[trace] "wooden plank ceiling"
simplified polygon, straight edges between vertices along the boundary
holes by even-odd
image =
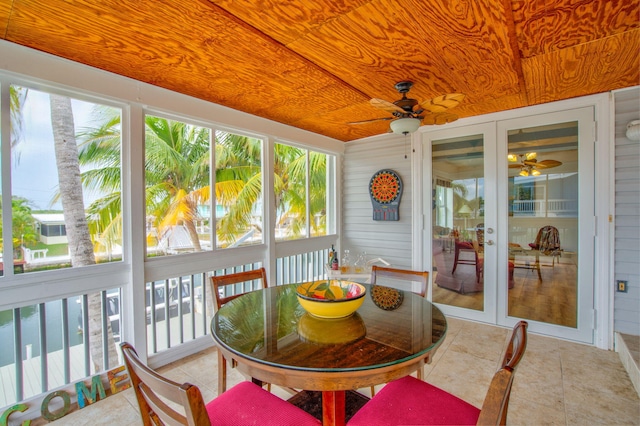
[[[393,84],[406,79],[415,82],[409,96],[421,101],[449,93],[465,93],[465,100],[450,112],[466,117],[587,95],[640,84],[640,0],[289,0],[135,0],[0,0],[0,33],[5,40],[296,127],[344,141],[348,141],[387,132],[389,120],[356,125],[349,122],[389,117],[389,113],[370,106],[369,99],[380,98],[392,102],[400,98]]]

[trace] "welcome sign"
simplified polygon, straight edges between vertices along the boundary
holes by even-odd
[[[60,388],[47,394],[43,394],[31,400],[20,403],[5,409],[0,416],[0,426],[35,426],[48,423],[64,417],[70,413],[86,407],[106,398],[129,388],[131,384],[124,365],[101,374],[90,377],[89,382],[79,381]]]

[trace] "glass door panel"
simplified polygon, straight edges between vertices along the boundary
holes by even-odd
[[[432,300],[437,303],[459,308],[481,311],[485,309],[484,279],[482,267],[484,260],[484,251],[483,242],[485,209],[484,178],[484,134],[476,134],[457,137],[431,140],[432,192],[432,283]]]
[[[508,167],[508,245],[509,277],[512,287],[508,299],[508,316],[549,323],[573,328],[577,327],[578,212],[579,191],[578,156],[578,121],[570,121],[562,123],[509,130],[507,134],[508,142],[508,157],[504,160]]]
[[[498,281],[509,281],[508,291],[498,291],[498,324],[509,326],[521,318],[529,321],[530,331],[589,343],[593,342],[594,248],[594,130],[593,109],[589,107],[497,122],[497,136],[499,177],[497,181],[498,201],[498,220],[499,236],[497,240]]]

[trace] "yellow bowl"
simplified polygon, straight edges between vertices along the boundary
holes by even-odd
[[[363,303],[366,292],[366,288],[362,285],[351,281],[333,280],[321,280],[300,284],[297,288],[297,295],[300,305],[310,314],[320,318],[340,318],[348,316],[354,313]]]
[[[356,340],[365,336],[366,332],[366,328],[363,320],[357,312],[352,315],[342,318],[334,318],[330,319],[322,318],[317,318],[307,312],[303,314],[298,323],[298,333],[301,340],[319,344],[344,344]]]

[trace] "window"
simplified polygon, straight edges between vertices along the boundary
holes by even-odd
[[[121,201],[120,162],[121,142],[119,129],[121,109],[48,93],[17,85],[10,87],[11,101],[11,155],[12,245],[3,248],[5,264],[7,253],[12,253],[17,272],[28,272],[70,266],[71,256],[77,256],[74,265],[79,266],[108,261],[121,260],[122,249],[121,230]],[[90,247],[87,251],[69,252],[69,239],[75,239],[77,246]],[[70,227],[76,230],[72,236],[67,234]]]
[[[147,114],[145,120],[146,135],[145,140],[146,195],[147,217],[147,256],[158,256],[212,250],[214,238],[217,249],[262,243],[262,211],[263,207],[262,174],[262,140]],[[215,190],[211,190],[211,167],[212,161],[211,136],[215,134]],[[215,205],[215,215],[211,210]]]
[[[202,209],[210,200],[210,161],[211,129],[151,115],[145,115],[145,172],[147,223],[147,256],[174,254],[210,249],[208,233],[209,217],[204,215]]]
[[[275,235],[277,240],[287,240],[326,235],[335,231],[334,224],[335,210],[332,206],[335,192],[334,169],[335,160],[334,156],[308,150],[288,145],[277,143],[275,147],[274,165],[275,169],[274,186],[276,205]]]
[[[262,158],[263,144],[262,140],[228,132],[216,131],[216,186],[215,190],[216,206],[216,236],[218,248],[235,247],[263,243],[263,199]]]

